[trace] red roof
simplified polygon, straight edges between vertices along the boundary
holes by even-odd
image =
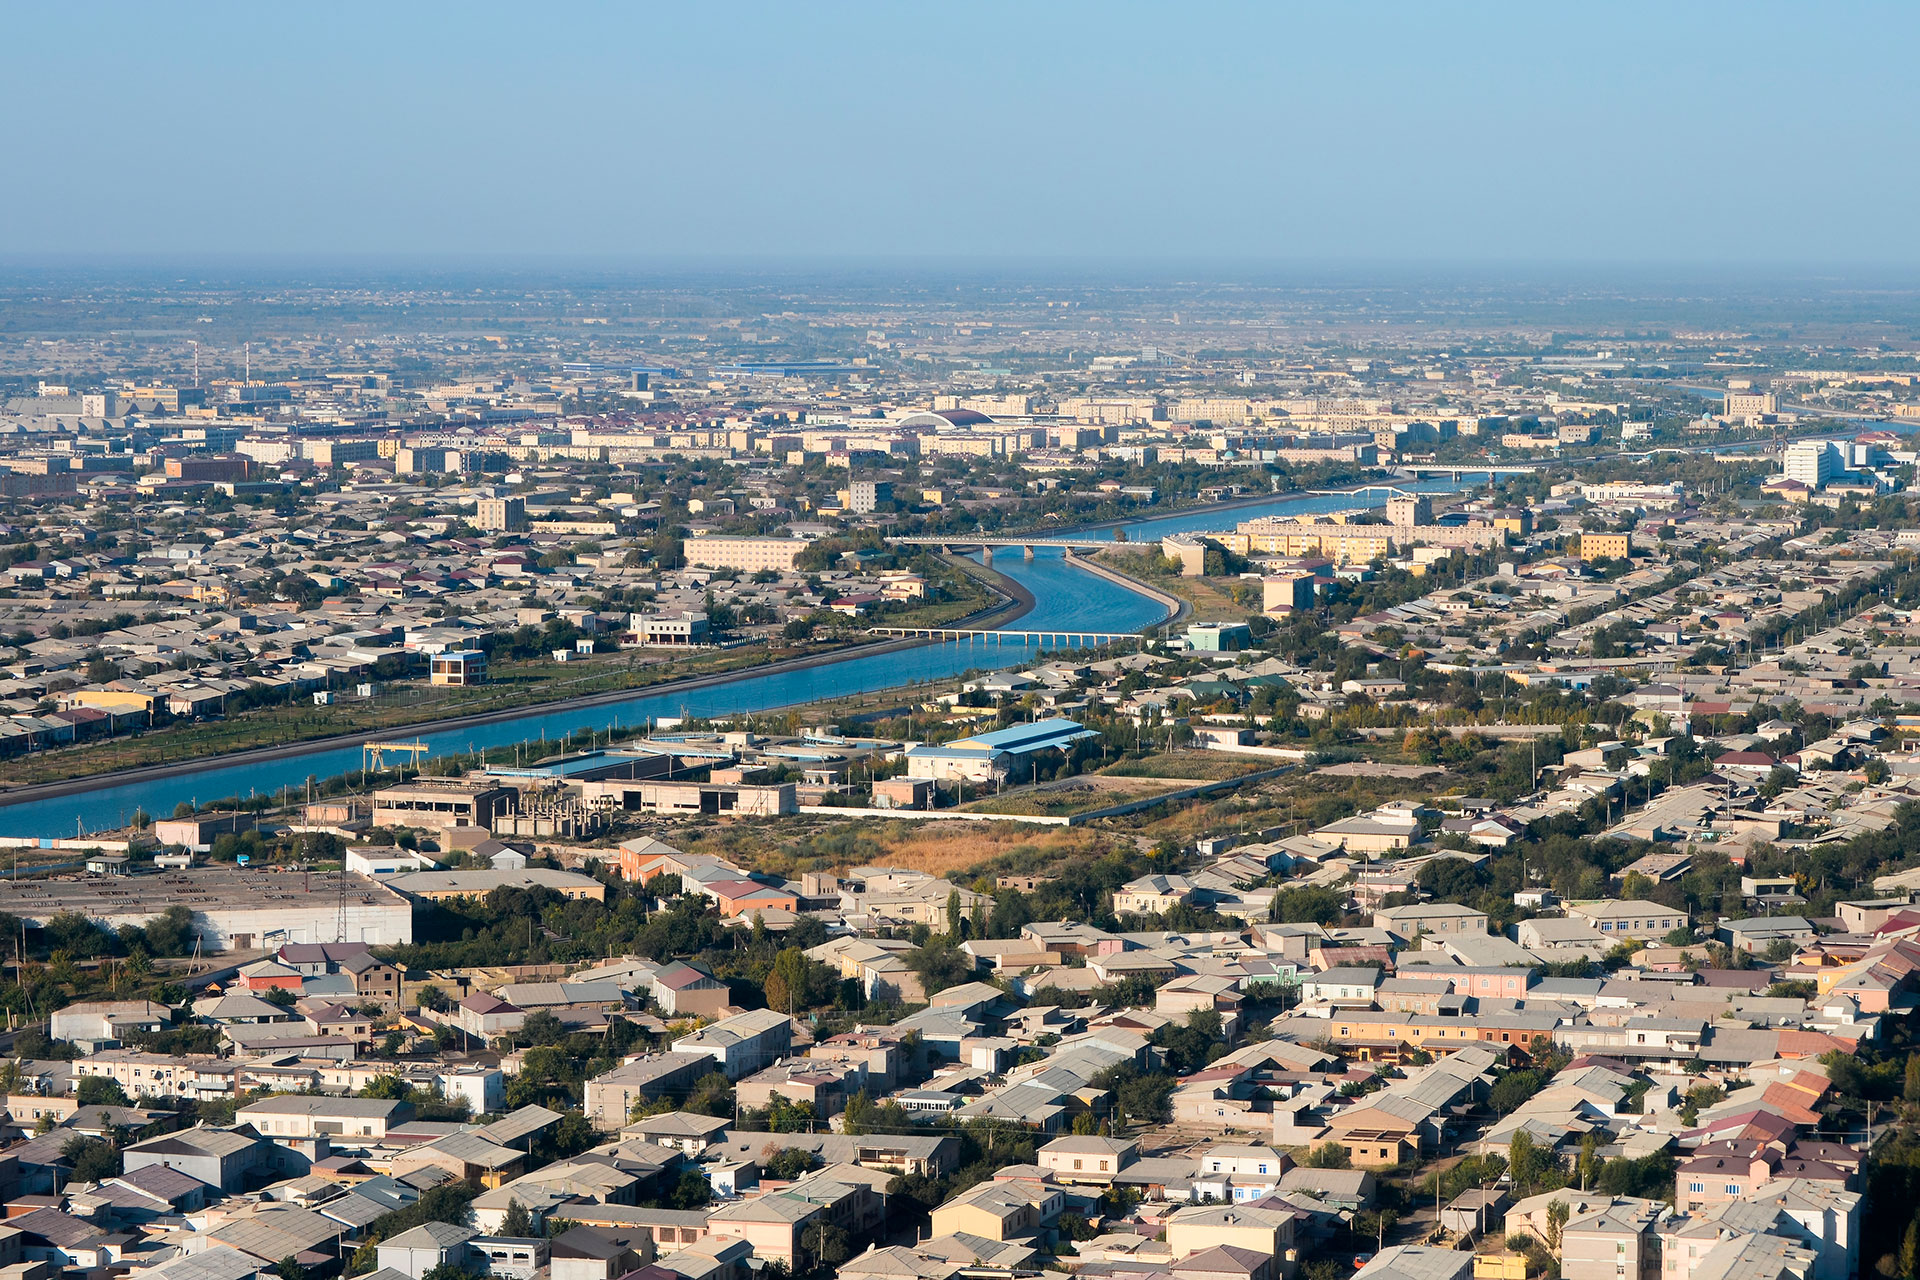
[[[1772,768],[1780,763],[1777,759],[1768,753],[1756,751],[1727,752],[1713,761],[1715,767],[1727,765],[1761,768]]]

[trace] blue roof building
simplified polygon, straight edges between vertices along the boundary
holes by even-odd
[[[940,746],[916,746],[907,751],[908,777],[979,782],[1003,781],[1016,771],[1026,772],[1025,758],[1046,750],[1069,751],[1073,743],[1099,735],[1068,719],[1049,719],[955,740]]]

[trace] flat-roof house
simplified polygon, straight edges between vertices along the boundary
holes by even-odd
[[[715,1023],[674,1041],[671,1047],[675,1053],[703,1054],[712,1057],[729,1079],[737,1080],[767,1067],[788,1054],[791,1044],[792,1021],[784,1014],[765,1009],[750,1011]]]
[[[1440,935],[1487,934],[1488,919],[1486,913],[1464,906],[1447,903],[1412,903],[1399,906],[1378,908],[1373,915],[1374,927],[1386,929],[1403,938],[1410,939],[1419,934]]]
[[[1656,941],[1675,929],[1687,926],[1690,922],[1686,912],[1649,901],[1601,899],[1596,901],[1571,902],[1566,905],[1567,918],[1584,920],[1601,933],[1617,939]]]

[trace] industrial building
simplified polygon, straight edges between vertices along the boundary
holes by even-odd
[[[598,803],[631,811],[670,815],[713,815],[743,817],[767,817],[798,813],[796,787],[792,784],[760,785],[686,781],[644,780],[588,781],[582,785],[583,797],[589,804]]]
[[[465,687],[483,684],[487,681],[487,656],[480,651],[460,650],[441,653],[431,656],[430,683],[435,686]]]
[[[1068,751],[1074,742],[1098,736],[1075,721],[1064,719],[1049,719],[952,741],[938,746],[921,745],[910,748],[906,754],[909,777],[953,781],[982,782],[1005,781],[1031,772],[1032,756],[1046,750]]]
[[[385,882],[404,894],[429,901],[439,901],[484,897],[495,889],[508,888],[528,889],[545,888],[571,899],[604,900],[604,885],[592,877],[572,872],[538,868],[523,868],[515,870],[463,870],[408,873],[391,877]]]
[[[492,830],[497,816],[513,811],[517,794],[510,788],[489,781],[445,778],[419,778],[412,781],[382,788],[374,792],[372,821],[375,826],[425,827],[441,828],[470,827]]]
[[[370,946],[402,945],[413,940],[413,905],[384,885],[357,874],[238,867],[225,864],[164,874],[127,877],[66,877],[0,881],[0,909],[37,929],[61,912],[83,915],[112,929],[124,925],[140,926],[176,905],[192,911],[192,933],[203,951],[250,949],[293,943],[362,942]]]

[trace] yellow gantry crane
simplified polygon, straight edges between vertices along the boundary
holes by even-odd
[[[420,760],[430,753],[430,748],[422,741],[417,740],[409,743],[373,742],[363,743],[363,774],[380,772],[384,767],[385,756],[389,753],[408,756],[410,765],[417,767]]]

